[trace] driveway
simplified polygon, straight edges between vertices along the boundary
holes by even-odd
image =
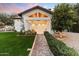
[[[72,48],[74,48],[79,54],[79,33],[66,32],[64,32],[66,36],[65,38],[59,39],[59,40],[63,41],[66,45]]]

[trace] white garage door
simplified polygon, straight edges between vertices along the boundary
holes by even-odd
[[[47,21],[43,22],[45,21],[40,21],[38,22],[34,22],[32,25],[32,29],[36,31],[38,35],[39,34],[43,34],[44,32],[45,30],[46,32],[47,26]]]

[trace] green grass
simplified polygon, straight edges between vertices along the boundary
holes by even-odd
[[[31,48],[33,43],[34,39],[35,36],[17,36],[17,33],[13,32],[2,32],[4,33],[0,33],[0,57],[1,55],[5,56],[3,55],[8,56],[24,56],[29,54],[29,51],[26,50],[29,48]]]

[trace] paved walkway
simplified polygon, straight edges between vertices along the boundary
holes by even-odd
[[[35,44],[32,52],[31,56],[49,56],[53,55],[49,48],[49,47],[46,40],[44,35],[42,34],[38,34],[36,38]]]

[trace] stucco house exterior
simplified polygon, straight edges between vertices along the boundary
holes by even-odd
[[[19,31],[24,30],[25,31],[30,30],[34,30],[38,33],[36,34],[43,34],[45,30],[46,31],[51,32],[51,26],[52,12],[49,10],[39,6],[34,6],[36,7],[33,7],[18,14],[18,16],[16,16],[14,20],[14,24],[15,30],[19,32]]]

